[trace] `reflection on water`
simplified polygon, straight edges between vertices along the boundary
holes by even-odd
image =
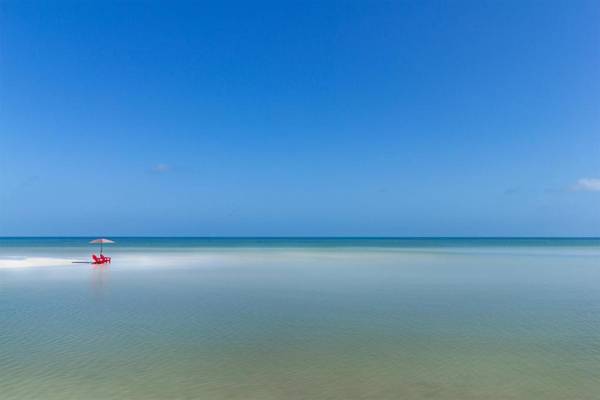
[[[105,296],[107,292],[110,279],[110,269],[109,265],[92,265],[90,274],[91,276],[91,289],[93,297],[97,299],[101,299]]]
[[[112,265],[95,268],[89,265],[5,270],[0,270],[0,399],[164,399],[168,398],[265,399],[595,399],[600,391],[600,252],[592,247],[496,248],[424,249],[356,248],[309,248],[179,249],[172,247],[155,252],[114,251]]]

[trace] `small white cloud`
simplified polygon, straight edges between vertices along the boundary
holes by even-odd
[[[600,191],[600,178],[580,178],[573,187],[573,190],[582,191]]]
[[[171,170],[171,166],[167,164],[161,163],[154,165],[151,170],[156,173],[163,173],[167,172]]]

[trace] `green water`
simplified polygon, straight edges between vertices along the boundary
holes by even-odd
[[[109,268],[94,268],[87,263],[0,269],[0,399],[493,399],[599,399],[600,385],[600,242],[596,239],[497,239],[491,240],[463,239],[164,239],[122,238],[105,252],[114,258]],[[93,250],[83,238],[61,239],[0,239],[0,268],[4,258],[48,257],[83,259]]]

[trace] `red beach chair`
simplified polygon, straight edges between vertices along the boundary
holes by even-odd
[[[110,262],[110,258],[105,257],[102,255],[99,257],[94,254],[92,255],[93,263],[94,264],[103,264],[108,263]]]

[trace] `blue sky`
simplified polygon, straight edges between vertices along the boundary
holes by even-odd
[[[4,1],[0,3],[0,235],[190,235],[529,236],[600,236],[600,5],[597,1],[531,2],[515,1],[295,2],[20,2]]]

